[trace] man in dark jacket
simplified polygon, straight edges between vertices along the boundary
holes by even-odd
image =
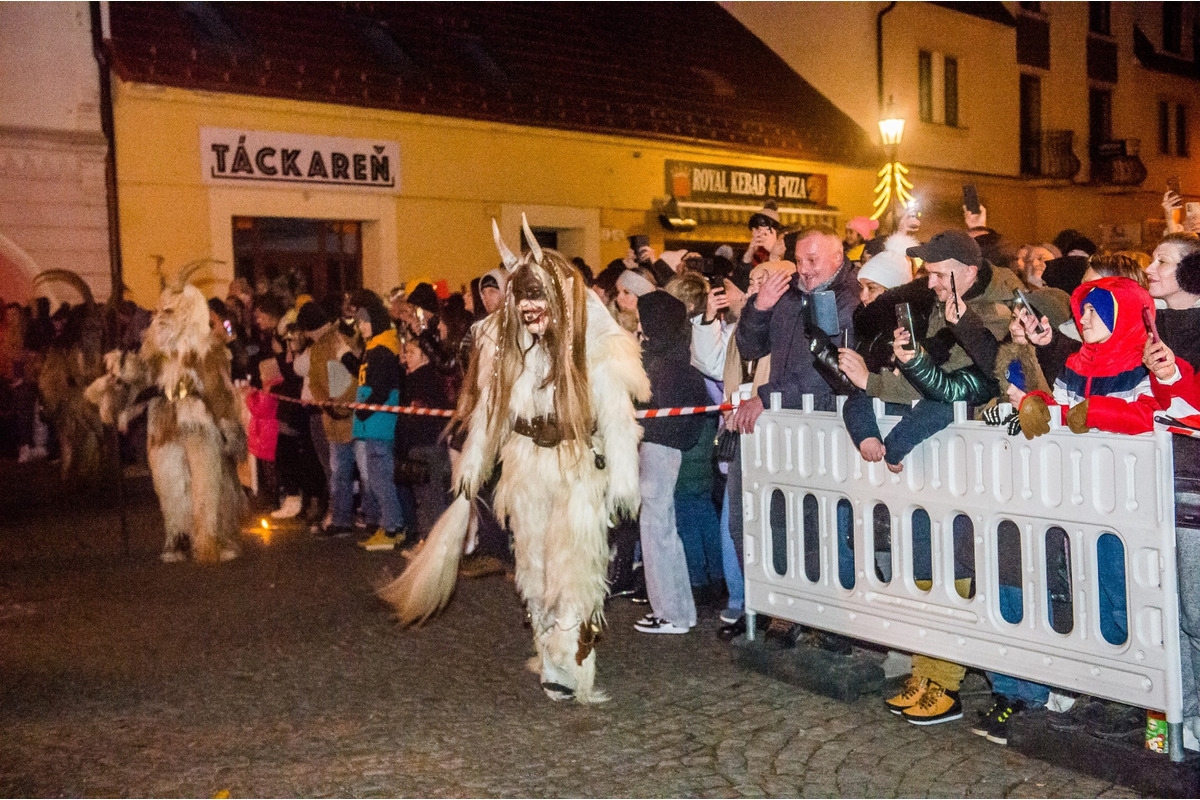
[[[852,316],[858,304],[859,288],[855,270],[844,258],[840,236],[833,229],[815,228],[801,233],[795,243],[796,273],[772,272],[755,296],[748,299],[736,332],[738,348],[742,357],[751,360],[771,355],[770,379],[759,389],[758,396],[741,404],[734,417],[734,428],[744,433],[753,432],[756,421],[774,391],[781,394],[783,408],[801,408],[803,394],[813,394],[816,410],[833,410],[836,406],[834,386],[841,380],[835,366],[832,370],[818,362],[813,351],[832,353],[832,363],[836,366],[839,332],[848,332],[848,347],[854,347]],[[836,305],[838,330],[824,330],[818,325],[815,298],[818,292],[832,291]]]

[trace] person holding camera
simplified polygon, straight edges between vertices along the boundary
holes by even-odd
[[[757,359],[769,354],[771,358],[770,378],[754,397],[740,405],[734,416],[734,428],[743,433],[751,433],[772,393],[780,392],[783,408],[800,408],[803,395],[812,393],[816,410],[834,410],[835,391],[814,357],[812,342],[823,334],[816,325],[811,308],[818,292],[833,292],[839,329],[849,332],[849,345],[853,347],[852,315],[858,304],[859,287],[854,269],[845,260],[840,236],[830,228],[813,228],[800,233],[795,244],[797,272],[770,271],[755,295],[747,300],[735,335],[742,359]]]

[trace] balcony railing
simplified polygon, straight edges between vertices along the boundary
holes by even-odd
[[[1147,176],[1147,170],[1139,155],[1140,147],[1140,139],[1124,139],[1100,143],[1094,148],[1091,161],[1091,182],[1116,186],[1139,186]]]
[[[1021,163],[1022,174],[1029,177],[1071,180],[1078,173],[1082,163],[1073,150],[1073,142],[1074,130],[1046,130],[1024,140],[1022,144]]]

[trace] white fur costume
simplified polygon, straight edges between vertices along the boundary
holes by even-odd
[[[594,640],[602,622],[609,554],[607,531],[618,514],[635,515],[639,505],[637,448],[641,433],[630,397],[648,398],[650,385],[642,368],[637,340],[619,328],[593,293],[585,288],[585,321],[558,317],[554,323],[561,330],[585,324],[587,394],[590,400],[590,446],[574,446],[567,440],[549,448],[512,429],[517,420],[554,414],[556,384],[547,382],[553,356],[524,326],[516,333],[523,359],[505,408],[498,408],[497,380],[506,342],[502,330],[505,308],[495,313],[479,327],[473,372],[477,377],[478,396],[466,421],[468,433],[454,479],[460,495],[432,531],[428,541],[403,575],[380,591],[404,623],[421,622],[448,602],[467,525],[469,502],[498,462],[503,465],[494,496],[498,518],[507,520],[514,537],[517,587],[530,613],[537,656],[531,662],[550,698],[597,702],[607,699],[595,686]],[[514,302],[511,280],[505,296],[509,312]],[[525,267],[535,257],[542,263],[540,250],[520,260]],[[551,250],[544,257],[568,263]],[[567,265],[575,280],[582,286],[582,277]]]
[[[237,476],[237,463],[245,457],[246,442],[230,380],[230,356],[224,343],[211,334],[207,302],[199,290],[181,282],[163,291],[157,311],[145,335],[139,361],[117,353],[107,356],[110,373],[89,387],[88,398],[101,408],[106,423],[127,422],[128,414],[120,412],[145,386],[156,386],[160,393],[148,402],[148,459],[167,534],[161,559],[168,562],[185,560],[189,554],[200,564],[234,559],[240,552],[239,529],[247,501]]]

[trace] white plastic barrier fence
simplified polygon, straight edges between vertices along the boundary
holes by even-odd
[[[966,418],[966,405],[956,404],[954,423],[912,450],[899,475],[860,458],[838,413],[803,410],[780,410],[777,396],[742,444],[747,633],[754,638],[754,613],[762,613],[884,645],[1167,713],[1172,759],[1182,759],[1181,691],[1171,435],[1163,431],[1135,436],[1090,432],[1079,436],[1060,426],[1032,441]],[[1111,608],[1125,604],[1128,633],[1120,631]],[[1103,569],[1102,562],[1124,568],[1124,580]],[[898,418],[880,417],[880,428],[886,435]]]

